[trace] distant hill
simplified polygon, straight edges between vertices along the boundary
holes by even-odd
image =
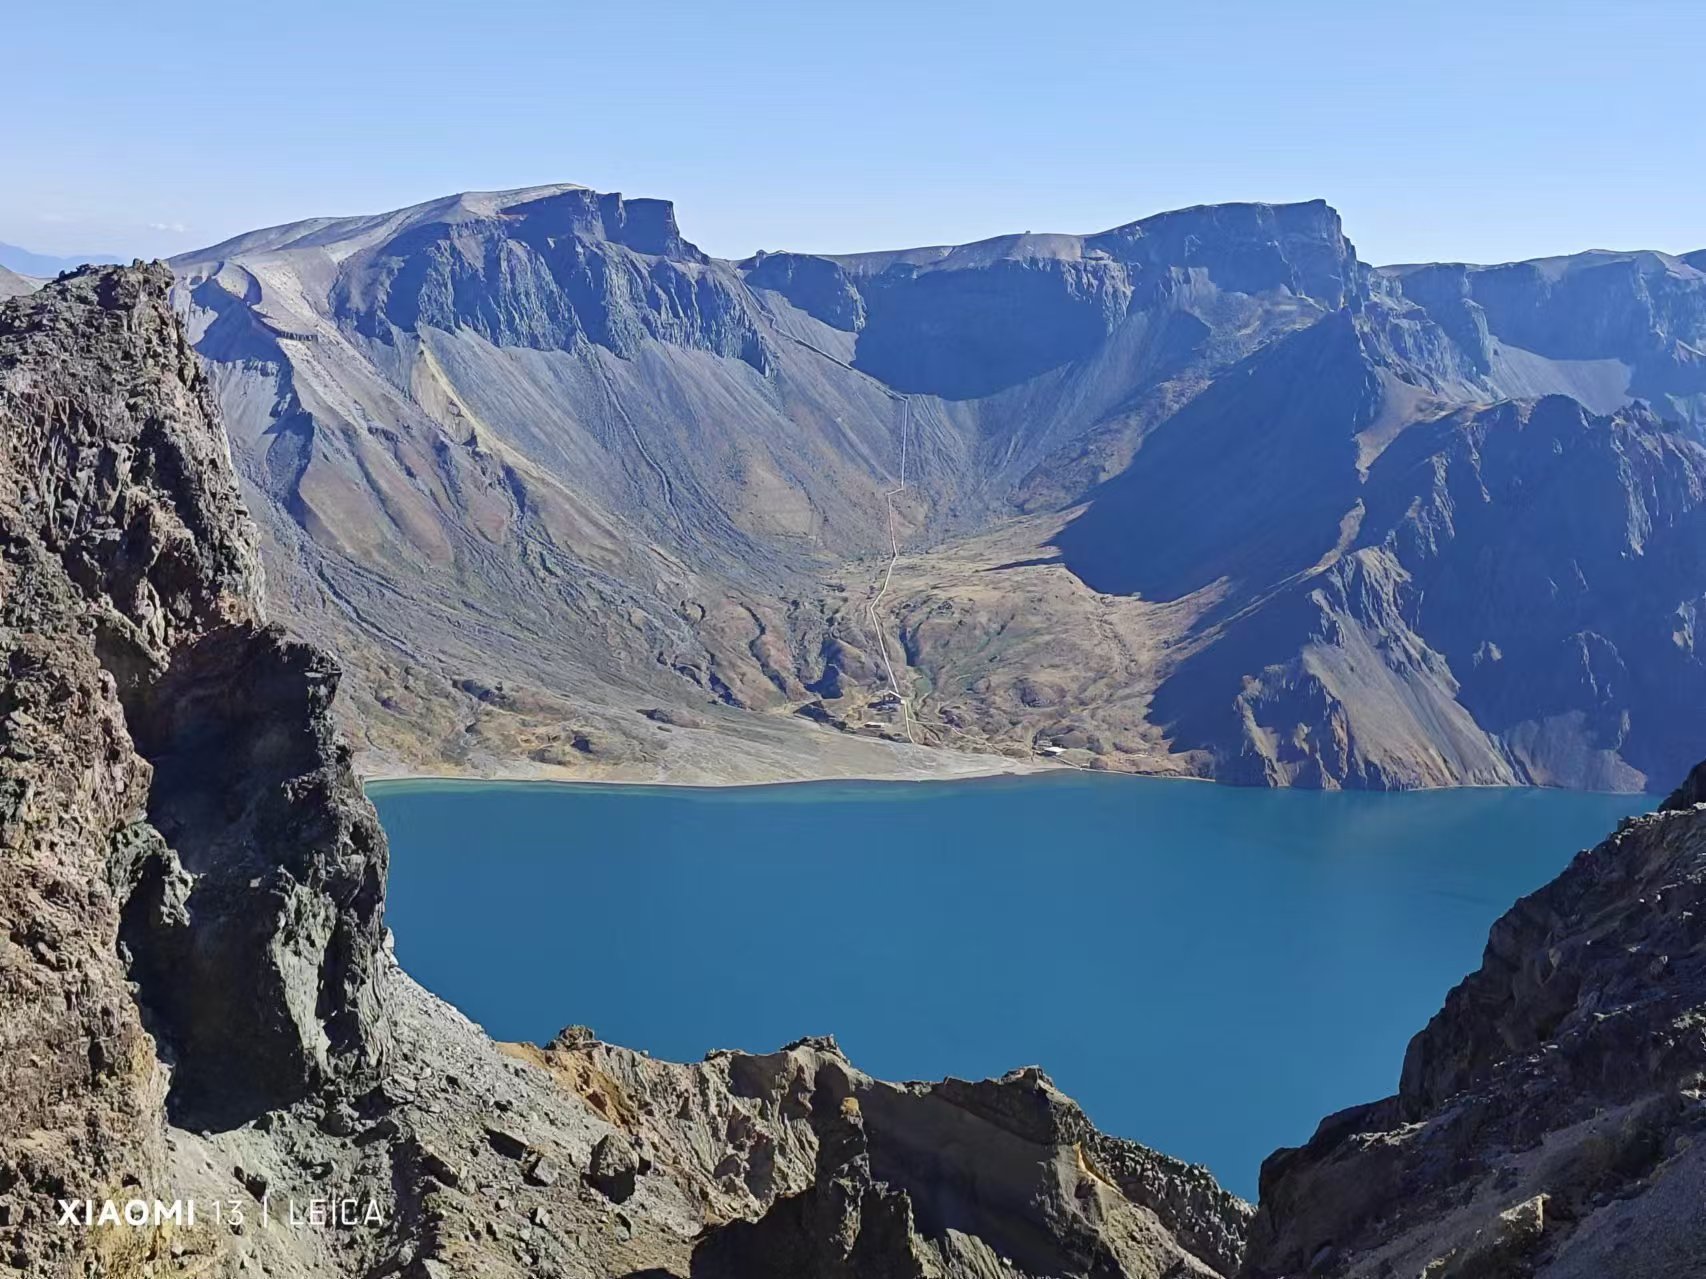
[[[18,274],[50,280],[62,272],[88,263],[101,264],[117,263],[121,260],[114,256],[102,254],[83,256],[60,256],[37,253],[8,243],[0,242],[0,266]]]
[[[764,776],[795,766],[799,739],[761,748],[758,739],[810,718],[814,751],[862,736],[1272,785],[1393,787],[1531,783],[1622,789],[1669,786],[1706,748],[1706,655],[1706,276],[1701,255],[1600,252],[1500,266],[1368,266],[1326,203],[1205,205],[1087,235],[1025,235],[886,253],[710,259],[680,233],[671,204],[560,186],[457,195],[375,217],[312,220],[252,233],[174,261],[198,349],[211,363],[253,509],[268,533],[274,597],[345,657],[369,758],[408,768]],[[890,668],[908,707],[889,706]]]
[[[32,292],[44,282],[39,279],[19,274],[0,266],[0,300],[10,297]]]

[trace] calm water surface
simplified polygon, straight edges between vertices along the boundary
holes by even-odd
[[[1393,1091],[1406,1042],[1479,958],[1491,920],[1652,798],[1525,790],[1476,790],[1389,795],[1273,791],[1078,774],[954,783],[834,783],[724,789],[437,783],[376,784],[371,790],[393,845],[388,917],[405,967],[500,1038],[544,1041],[570,1021],[591,1024],[602,1038],[684,1061],[721,1046],[766,1051],[807,1033],[833,1033],[858,1066],[883,1078],[983,1077],[1037,1062],[1107,1130],[1209,1165],[1232,1190],[1253,1197],[1259,1161],[1276,1146],[1304,1141],[1325,1113]]]

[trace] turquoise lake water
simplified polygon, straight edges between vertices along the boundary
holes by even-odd
[[[1076,774],[944,783],[834,783],[722,789],[442,783],[379,783],[370,788],[393,846],[388,917],[408,971],[502,1039],[546,1040],[571,1021],[591,1025],[603,1039],[686,1061],[720,1046],[765,1051],[805,1034],[833,1033],[861,1069],[891,1079],[988,1076],[1037,1062],[1105,1129],[1210,1166],[1231,1190],[1253,1197],[1259,1163],[1274,1147],[1305,1141],[1324,1114],[1393,1091],[1407,1041],[1479,959],[1490,922],[1652,798],[1528,790],[1467,790],[1398,795],[1326,794]]]

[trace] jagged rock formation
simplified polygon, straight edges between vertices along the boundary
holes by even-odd
[[[1307,1147],[1275,1153],[1262,1168],[1261,1201],[1243,1274],[1252,1279],[1286,1276],[1532,1276],[1538,1279],[1678,1279],[1706,1273],[1706,1221],[1697,1210],[1706,1170],[1700,1083],[1706,1060],[1706,804],[1700,803],[1703,766],[1657,813],[1633,819],[1494,924],[1482,966],[1451,992],[1442,1010],[1410,1044],[1396,1096],[1326,1118]]]
[[[397,970],[382,936],[386,844],[332,721],[339,671],[329,655],[267,623],[254,541],[202,366],[166,302],[171,276],[160,266],[82,271],[0,309],[0,743],[0,1098],[0,1260],[26,1275],[567,1276],[746,1274],[785,1265],[792,1276],[1227,1276],[1238,1260],[1250,1210],[1197,1169],[1101,1134],[1033,1068],[986,1084],[886,1085],[856,1071],[829,1040],[806,1040],[766,1057],[721,1052],[694,1066],[659,1063],[573,1030],[548,1047],[500,1046]],[[59,1200],[195,1202],[200,1217],[123,1225],[62,1222]]]
[[[283,610],[350,668],[349,722],[373,768],[696,778],[894,772],[941,763],[886,739],[1027,759],[1052,745],[1083,766],[1204,775],[1267,785],[1406,787],[1472,782],[1638,788],[1672,779],[1706,750],[1695,709],[1706,683],[1695,635],[1706,575],[1697,556],[1706,416],[1706,275],[1697,256],[1595,253],[1503,267],[1368,267],[1324,202],[1182,209],[1091,236],[1023,234],[966,245],[842,256],[765,253],[737,263],[709,259],[682,236],[669,204],[556,186],[456,196],[377,217],[309,221],[242,236],[174,263],[197,347],[210,361]],[[871,620],[890,550],[887,497],[905,471],[895,528],[906,550]],[[905,725],[883,698],[891,662],[909,702]],[[700,718],[685,732],[644,715],[660,706]]]
[[[10,1045],[0,1079],[10,1121],[0,1142],[0,1187],[40,1195],[78,1183],[93,1191],[160,1171],[159,1105],[169,1079],[172,1110],[235,1122],[331,1082],[371,1075],[384,1050],[375,971],[385,844],[326,715],[336,672],[262,624],[258,562],[203,369],[164,302],[171,278],[158,269],[83,273],[11,303],[0,315],[0,518],[4,540],[5,758],[0,764],[7,855],[1,867],[8,924],[3,985]],[[33,1215],[23,1223],[19,1253],[43,1268],[72,1242]],[[145,1029],[173,1069],[161,1072]]]
[[[1205,1275],[1228,1274],[1236,1267],[1250,1210],[1204,1172],[1101,1134],[1034,1067],[991,1082],[892,1085],[853,1069],[830,1039],[805,1039],[774,1054],[714,1053],[699,1065],[670,1065],[584,1038],[546,1047],[513,1049],[619,1125],[627,1175],[615,1183],[598,1175],[603,1137],[584,1161],[586,1182],[637,1220],[649,1198],[686,1192],[701,1207],[702,1223],[690,1238],[623,1249],[616,1240],[602,1271],[638,1279],[781,1276]]]

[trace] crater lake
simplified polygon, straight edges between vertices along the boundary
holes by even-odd
[[[769,1051],[805,1034],[833,1034],[856,1067],[884,1079],[982,1078],[1037,1063],[1106,1131],[1210,1167],[1229,1189],[1253,1199],[1260,1161],[1276,1147],[1304,1142],[1325,1114],[1393,1092],[1407,1042],[1479,959],[1492,921],[1654,797],[1539,790],[1466,789],[1402,794],[1268,790],[1076,773],[967,781],[807,783],[711,789],[530,783],[386,782],[369,786],[392,844],[388,918],[404,968],[501,1040],[548,1041],[565,1023],[589,1024],[602,1039],[675,1060],[695,1060],[714,1047]]]

